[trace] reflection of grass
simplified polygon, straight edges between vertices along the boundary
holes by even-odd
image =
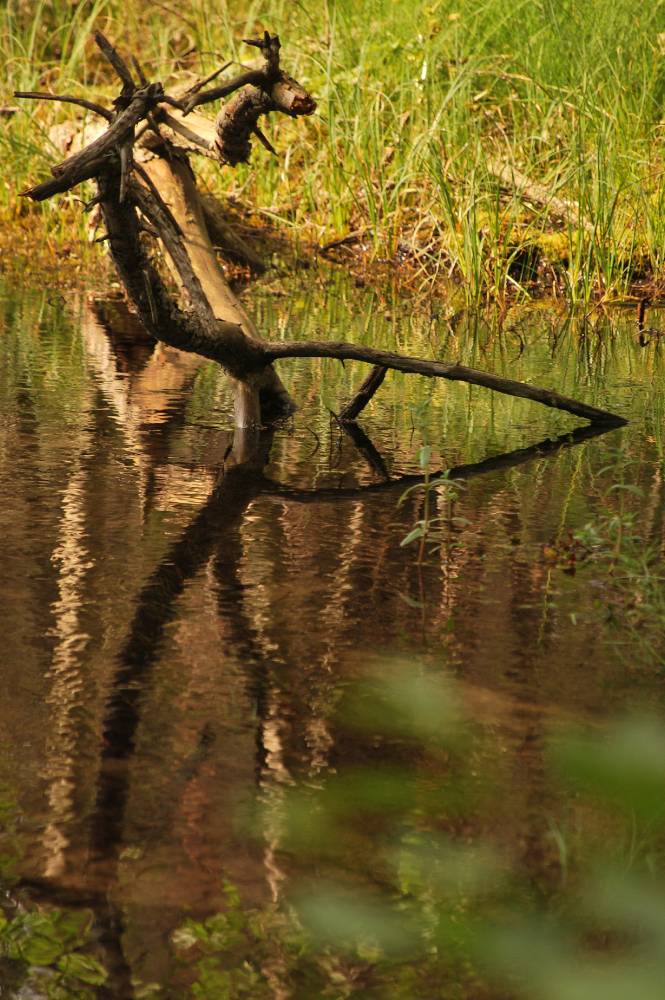
[[[664,974],[665,884],[661,881],[665,782],[665,728],[653,719],[621,723],[603,735],[559,734],[548,755],[561,787],[578,794],[576,837],[570,843],[553,818],[549,827],[558,831],[559,853],[566,858],[566,878],[547,894],[529,884],[510,858],[498,852],[491,836],[473,840],[468,827],[474,808],[474,736],[460,713],[454,685],[410,667],[382,664],[381,675],[347,691],[338,722],[349,736],[367,742],[377,764],[330,778],[317,788],[293,788],[282,803],[282,864],[290,855],[310,870],[309,880],[294,892],[288,905],[248,909],[229,887],[225,912],[202,921],[188,920],[173,937],[182,959],[197,970],[192,996],[267,997],[281,990],[295,996],[414,1000],[421,998],[524,997],[533,1000],[623,1000],[637,983],[640,998],[659,998]]]
[[[638,512],[621,511],[602,514],[597,520],[584,526],[573,536],[585,547],[589,559],[594,565],[594,583],[597,588],[599,602],[609,621],[624,637],[620,640],[626,648],[625,655],[632,663],[648,661],[657,665],[661,662],[665,637],[665,572],[658,550],[649,544],[641,532]]]
[[[534,279],[557,282],[575,302],[623,288],[640,272],[656,272],[662,263],[663,225],[661,170],[657,152],[663,91],[661,60],[664,14],[658,3],[643,9],[636,18],[633,0],[617,0],[610,11],[598,0],[581,5],[542,5],[530,0],[509,7],[496,0],[461,0],[452,7],[441,0],[413,0],[288,4],[281,0],[256,0],[242,9],[223,1],[213,19],[207,0],[192,0],[184,15],[168,4],[98,0],[73,5],[67,0],[10,0],[0,10],[0,54],[5,71],[0,103],[12,104],[11,89],[47,89],[110,96],[114,84],[88,42],[93,23],[140,57],[150,75],[172,83],[170,76],[206,72],[224,60],[249,58],[239,39],[266,27],[283,35],[285,66],[318,96],[319,114],[309,123],[281,121],[271,124],[280,158],[254,153],[256,165],[225,172],[215,183],[235,192],[292,231],[322,241],[354,231],[378,257],[412,261],[425,282],[430,274],[457,274],[470,301],[529,288]],[[0,191],[5,216],[22,212],[16,194],[54,159],[46,134],[51,121],[71,114],[51,106],[18,115],[0,130],[0,151],[13,168]],[[573,208],[567,222],[492,175],[496,161],[515,169]],[[64,242],[80,214],[44,206],[49,226]]]
[[[552,545],[544,548],[545,560],[571,573],[581,570],[581,585],[593,588],[596,604],[604,624],[609,626],[608,639],[622,649],[624,659],[631,667],[642,665],[660,666],[665,648],[665,568],[654,530],[653,516],[645,490],[637,484],[639,472],[634,463],[623,451],[617,451],[612,462],[594,475],[592,491],[599,494],[593,518]],[[577,614],[573,612],[573,620],[577,624]]]

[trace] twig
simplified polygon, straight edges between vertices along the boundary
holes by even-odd
[[[530,201],[546,210],[549,214],[582,227],[586,230],[594,230],[591,222],[580,215],[579,208],[573,202],[557,197],[549,187],[531,180],[523,174],[512,164],[491,158],[487,158],[486,165],[489,173],[497,179],[501,185],[521,198]]]
[[[259,140],[266,150],[276,156],[278,155],[276,150],[273,146],[269,140],[257,125],[252,129],[253,133]]]
[[[215,79],[233,64],[233,60],[227,62],[204,78],[194,83],[180,95],[180,100],[184,101],[187,98],[191,97],[200,92],[202,88]]]
[[[248,85],[261,86],[265,80],[264,70],[249,70],[233,78],[226,83],[210,90],[197,93],[182,103],[186,114],[190,113],[194,108],[226,97],[241,88]]]
[[[145,75],[141,66],[137,58],[132,54],[131,57],[132,64],[137,75],[140,83],[142,86],[146,86],[148,84],[148,80]]]
[[[96,103],[83,98],[76,97],[68,95],[56,95],[44,92],[30,92],[14,91],[14,97],[24,99],[43,100],[67,103],[79,106],[91,111],[103,117],[109,122],[113,122],[115,116],[111,111]],[[3,109],[10,112],[13,109]],[[0,114],[4,111],[0,108]]]
[[[101,31],[95,31],[93,36],[96,43],[102,53],[112,66],[123,83],[125,89],[131,94],[136,88],[135,82],[127,65],[115,48],[104,35]]]

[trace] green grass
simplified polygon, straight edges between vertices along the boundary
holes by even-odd
[[[10,89],[35,87],[111,96],[113,84],[88,39],[93,25],[103,28],[121,47],[138,53],[151,76],[173,83],[176,77],[208,70],[226,58],[248,59],[251,54],[239,40],[265,27],[282,35],[284,66],[318,96],[319,112],[307,122],[272,121],[268,128],[281,155],[276,160],[258,148],[249,166],[217,175],[203,171],[212,184],[237,195],[303,239],[321,242],[358,230],[376,258],[409,257],[421,284],[449,274],[463,283],[471,302],[498,295],[525,294],[554,282],[575,303],[624,293],[642,276],[659,279],[663,263],[661,120],[665,88],[665,4],[660,0],[646,7],[635,0],[541,2],[522,0],[508,6],[497,0],[395,0],[338,0],[314,4],[261,0],[242,6],[193,0],[181,16],[173,5],[116,0],[9,2],[0,10],[0,55],[5,66],[3,103],[11,103]],[[51,121],[68,113],[51,105],[23,112],[0,126],[0,152],[13,167],[0,187],[0,210],[8,220],[17,216],[17,191],[43,174],[55,155],[46,138]],[[546,207],[529,204],[515,191],[500,190],[488,166],[498,160],[512,165],[531,180],[572,203],[588,225],[556,220]],[[65,240],[79,213],[62,213],[55,204],[42,209]]]

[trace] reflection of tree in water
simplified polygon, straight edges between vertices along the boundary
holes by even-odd
[[[417,569],[399,553],[395,508],[398,497],[417,477],[385,481],[385,464],[365,437],[360,452],[381,481],[366,487],[298,491],[271,481],[265,474],[271,438],[238,435],[224,469],[201,509],[161,558],[136,598],[125,601],[133,611],[110,676],[103,718],[101,760],[88,826],[90,857],[81,900],[95,899],[113,976],[108,995],[130,995],[130,969],[144,968],[135,939],[155,954],[151,968],[166,960],[167,932],[179,918],[183,896],[204,914],[220,906],[220,878],[228,874],[257,898],[263,881],[276,896],[285,877],[278,859],[282,789],[298,774],[326,772],[331,752],[343,764],[346,750],[335,746],[329,723],[345,669],[341,660],[380,641],[409,649],[413,615],[397,594],[413,592]],[[139,476],[144,525],[146,495],[155,498],[156,468],[169,450],[169,438],[183,425],[183,395],[176,390],[156,399],[165,368],[144,380],[151,360],[141,357],[142,383],[124,377],[96,340],[91,364],[113,420],[122,431]],[[423,569],[430,605],[425,640],[434,644],[459,595],[450,568],[460,572],[469,553],[460,548]],[[450,472],[453,478],[468,480],[555,454],[598,433],[588,429]],[[257,783],[269,808],[263,856],[233,829],[233,790],[247,797]],[[158,860],[153,873],[144,857],[137,869],[131,854],[138,847]],[[110,429],[97,419],[95,446],[102,452]],[[86,517],[91,535],[97,515],[91,491]],[[69,742],[57,752],[70,760],[75,751]],[[517,581],[513,599],[518,600],[527,581]],[[204,492],[211,473],[202,471],[200,493]],[[69,868],[80,865],[80,853],[73,852]],[[188,373],[174,383],[186,385]]]
[[[130,779],[130,765],[143,706],[149,701],[150,677],[168,626],[177,614],[177,602],[186,587],[212,558],[219,619],[223,626],[223,640],[244,665],[248,698],[256,715],[256,776],[268,808],[264,863],[271,894],[276,897],[285,878],[277,860],[280,829],[281,789],[292,781],[291,773],[308,760],[314,772],[325,768],[333,739],[327,730],[326,716],[333,712],[339,679],[330,674],[330,657],[346,643],[341,633],[347,628],[359,595],[372,580],[353,578],[355,537],[354,518],[363,516],[362,497],[391,489],[395,497],[418,477],[404,477],[399,482],[358,489],[297,491],[276,485],[262,475],[270,444],[269,437],[248,442],[246,433],[237,432],[234,451],[242,457],[239,465],[233,465],[233,455],[206,504],[166,555],[141,592],[128,639],[121,653],[112,695],[107,706],[104,747],[92,833],[93,851],[112,868],[122,842]],[[311,663],[311,638],[302,625],[309,617],[298,615],[287,636],[288,651],[283,651],[271,606],[262,606],[260,588],[252,588],[247,600],[241,572],[244,553],[241,532],[248,507],[262,498],[276,502],[284,509],[316,509],[316,503],[345,502],[352,516],[348,532],[338,542],[340,574],[329,606],[325,608],[325,628],[318,662]],[[456,479],[469,478],[546,455],[591,436],[586,431],[475,465],[453,470]],[[215,734],[214,723],[207,723],[198,736],[197,767],[186,780],[179,800],[188,799]],[[280,552],[295,551],[296,539],[289,539],[286,524],[293,532],[295,519],[276,517]],[[295,521],[301,540],[313,536],[312,525]],[[195,818],[205,823],[205,790]],[[218,879],[225,873],[219,866],[213,873]],[[316,565],[325,565],[327,560],[315,558]],[[214,856],[209,846],[202,853]],[[218,828],[209,835],[219,837]]]

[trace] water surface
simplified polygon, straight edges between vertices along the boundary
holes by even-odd
[[[572,572],[547,554],[615,508],[638,510],[642,535],[663,550],[663,360],[657,312],[649,318],[656,330],[640,341],[632,312],[572,319],[553,306],[516,309],[501,325],[447,314],[443,305],[415,317],[407,300],[358,288],[342,276],[323,273],[295,298],[254,287],[246,302],[269,337],[347,339],[457,361],[549,387],[627,416],[628,426],[586,439],[566,438],[576,421],[556,411],[468,386],[392,374],[360,422],[369,439],[359,449],[332,418],[365,375],[362,366],[322,360],[284,361],[279,371],[301,407],[289,424],[256,440],[234,441],[231,397],[217,367],[149,341],[118,301],[0,286],[0,507],[4,540],[0,594],[4,625],[4,697],[0,703],[0,787],[8,812],[2,855],[13,860],[12,881],[25,905],[51,903],[94,911],[103,962],[113,972],[109,996],[132,996],[138,982],[159,984],[168,996],[190,995],[174,961],[173,934],[186,915],[204,917],[223,907],[225,881],[238,886],[243,899],[256,904],[287,895],[297,866],[280,853],[280,801],[294,782],[315,783],[364,759],[366,748],[345,738],[334,722],[339,698],[367,669],[398,658],[418,671],[457,677],[467,711],[489,738],[477,750],[476,771],[490,770],[506,790],[499,807],[475,825],[507,844],[534,878],[544,878],[557,857],[549,832],[552,806],[544,789],[542,747],[550,727],[578,719],[596,727],[617,710],[664,700],[657,654],[641,649],[607,610],[603,586],[591,564]],[[423,511],[418,490],[399,503],[424,441],[432,447],[431,469],[458,469],[457,499],[433,498],[440,546],[419,563],[417,545],[399,545]],[[250,836],[237,816],[257,795],[273,809],[260,836]],[[636,490],[611,492],[619,479]]]

